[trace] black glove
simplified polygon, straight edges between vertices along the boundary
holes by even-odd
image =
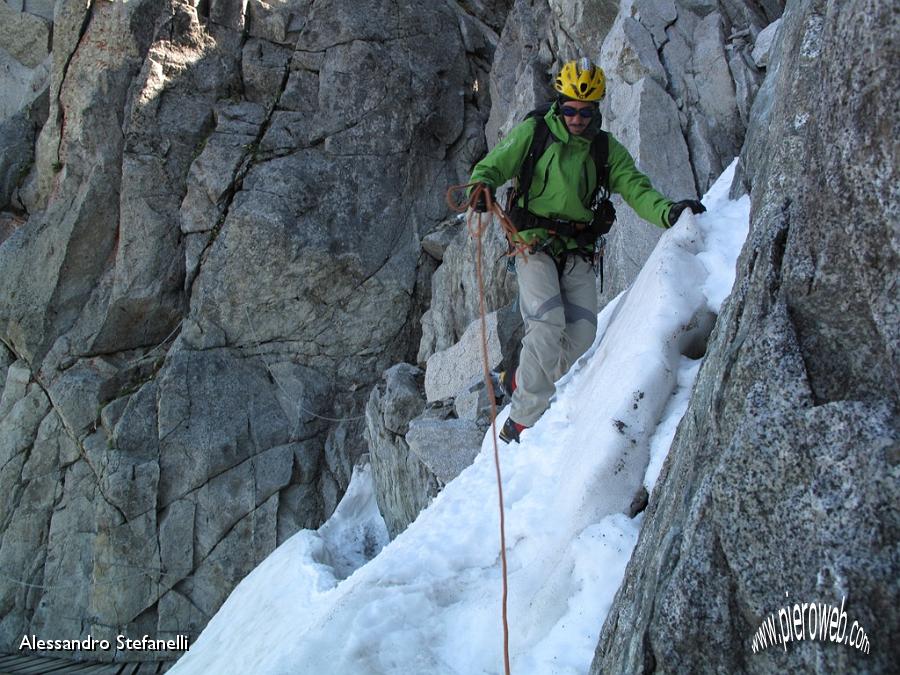
[[[491,196],[491,201],[493,202],[495,198],[495,194],[493,188],[483,183],[478,183],[474,189],[482,188],[478,195],[478,197],[473,207],[476,212],[483,213],[488,211],[487,201],[485,191],[489,191]]]
[[[669,211],[667,218],[667,223],[668,227],[672,227],[686,208],[689,208],[695,215],[707,211],[704,205],[698,200],[684,200],[673,203]]]

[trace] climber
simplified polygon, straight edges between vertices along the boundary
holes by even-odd
[[[598,105],[605,94],[605,73],[587,58],[565,63],[553,83],[558,95],[544,115],[532,114],[515,127],[486,157],[476,164],[469,182],[481,189],[473,209],[484,212],[487,208],[486,189],[493,196],[495,189],[515,176],[519,181],[506,210],[516,230],[515,240],[523,254],[515,259],[520,308],[526,326],[518,366],[502,374],[503,387],[512,396],[511,412],[499,435],[504,442],[519,441],[520,432],[534,424],[548,407],[556,382],[591,345],[596,334],[598,303],[594,261],[597,238],[611,226],[609,192],[616,192],[644,219],[662,228],[671,227],[686,208],[697,214],[706,210],[697,199],[673,202],[654,190],[648,178],[637,170],[630,154],[611,134],[600,130],[601,118]],[[538,136],[549,140],[545,148],[536,148]]]

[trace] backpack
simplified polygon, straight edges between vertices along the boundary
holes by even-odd
[[[590,198],[589,207],[594,214],[590,229],[590,236],[595,240],[609,232],[615,219],[615,209],[610,200],[608,155],[609,147],[609,137],[607,132],[599,130],[591,142],[590,153],[595,165],[597,174],[597,186]],[[557,142],[544,118],[551,106],[547,105],[529,112],[522,120],[535,118],[537,122],[531,144],[517,176],[515,188],[509,197],[508,208],[514,211],[519,209],[514,206],[519,195],[523,196],[522,213],[528,214],[529,193],[536,165],[539,159],[553,142]]]

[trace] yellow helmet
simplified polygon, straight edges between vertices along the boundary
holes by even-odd
[[[564,64],[555,80],[554,87],[556,91],[569,98],[581,101],[598,101],[605,96],[605,73],[600,67],[595,65],[587,58],[582,58],[577,61],[570,61]]]

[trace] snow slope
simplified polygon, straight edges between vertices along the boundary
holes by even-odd
[[[640,485],[652,489],[690,395],[705,342],[719,308],[733,285],[735,262],[748,230],[749,198],[732,203],[726,198],[734,169],[733,163],[703,199],[710,211],[697,217],[687,213],[664,235],[632,286],[601,313],[597,342],[561,381],[551,408],[533,429],[523,432],[521,445],[501,446],[508,544],[510,649],[514,674],[587,673],[601,628],[635,544],[642,519],[623,516]],[[500,597],[499,523],[492,439],[489,433],[474,464],[449,484],[411,526],[366,564],[361,564],[387,540],[374,502],[368,466],[357,472],[336,514],[316,532],[304,531],[289,539],[243,580],[171,673],[465,674],[502,672]]]

